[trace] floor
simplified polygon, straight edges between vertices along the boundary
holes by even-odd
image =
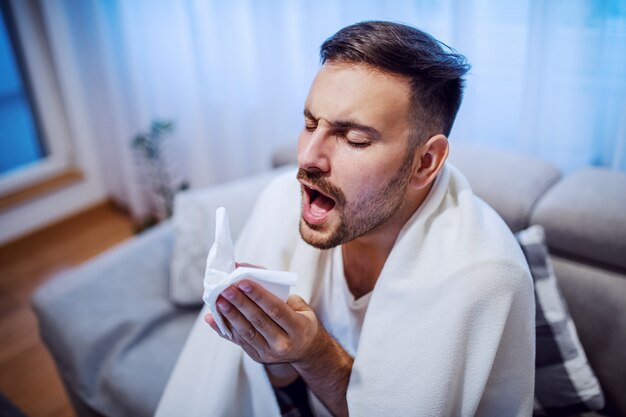
[[[34,289],[53,274],[81,263],[133,235],[133,226],[128,216],[108,203],[103,203],[47,228],[16,241],[0,247],[0,392],[30,417],[74,416],[53,362],[39,337],[36,318],[30,307],[30,299]]]

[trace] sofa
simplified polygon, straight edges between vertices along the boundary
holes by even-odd
[[[178,232],[174,221],[170,220],[128,240],[82,265],[53,277],[38,288],[33,297],[33,306],[39,321],[41,335],[55,361],[70,398],[79,416],[148,416],[152,415],[198,311],[198,306],[184,307],[172,302],[172,285],[170,274]],[[562,175],[556,167],[535,157],[469,146],[460,146],[452,143],[450,161],[466,175],[476,194],[491,205],[515,232],[534,224],[543,225],[555,274],[590,364],[604,392],[605,406],[596,415],[626,416],[626,174],[598,168],[588,168]],[[273,170],[261,175],[199,190],[188,190],[178,198],[201,196],[214,204],[234,207],[236,212],[231,218],[231,229],[235,239],[262,187],[273,178],[278,170]],[[274,167],[295,162],[293,146],[275,152]]]

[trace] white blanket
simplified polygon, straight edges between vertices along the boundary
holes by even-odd
[[[448,164],[440,174],[428,198],[402,230],[377,282],[366,314],[347,392],[350,416],[530,416],[532,409],[534,370],[534,303],[532,282],[522,253],[503,221],[487,206],[473,195],[467,181],[455,168]],[[279,409],[263,366],[251,360],[239,347],[218,337],[203,321],[206,308],[195,323],[159,405],[156,416],[280,416]],[[301,240],[298,233],[299,209],[299,188],[293,172],[277,179],[263,192],[235,248],[241,261],[263,265],[269,268],[297,272],[299,279],[294,292],[308,301],[317,289],[318,277],[328,261],[327,252],[314,249]]]

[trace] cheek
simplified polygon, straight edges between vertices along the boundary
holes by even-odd
[[[340,187],[344,193],[348,205],[366,198],[381,186],[381,182],[367,167],[361,166],[354,166],[347,172],[343,173],[340,179],[337,178],[336,185]]]
[[[328,155],[331,165],[331,169],[334,173],[333,178],[337,186],[341,187],[346,193],[353,194],[351,189],[375,189],[386,184],[398,172],[407,156],[407,144],[403,141],[388,141],[376,143],[366,148],[356,148],[348,146],[344,141],[338,141],[336,145]],[[306,137],[301,133],[300,140]],[[304,134],[309,133],[304,130]]]
[[[386,187],[390,180],[397,172],[400,167],[400,163],[393,158],[387,157],[372,158],[366,157],[356,158],[354,157],[342,159],[337,156],[334,161],[335,174],[332,182],[343,190],[348,204],[362,200],[380,191],[381,187]]]

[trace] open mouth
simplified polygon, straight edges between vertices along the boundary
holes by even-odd
[[[313,225],[318,225],[326,221],[328,214],[332,211],[336,204],[335,200],[319,191],[306,185],[302,184],[303,194],[303,213],[304,220]]]

